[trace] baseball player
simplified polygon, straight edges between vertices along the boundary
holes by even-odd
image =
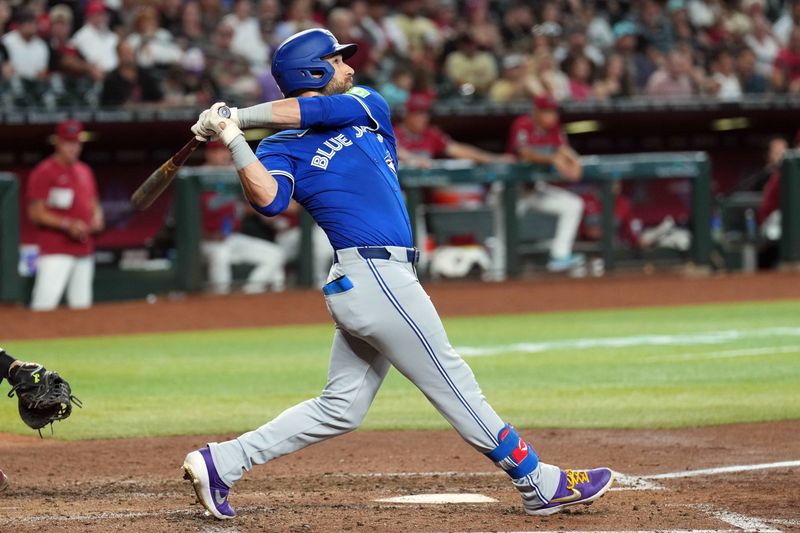
[[[92,285],[94,276],[94,247],[93,234],[102,230],[104,226],[103,214],[98,198],[95,176],[89,166],[79,160],[83,144],[82,138],[83,130],[82,124],[75,120],[67,120],[57,124],[54,154],[37,165],[31,172],[27,186],[28,216],[37,227],[36,239],[40,252],[37,262],[37,273],[32,295],[31,309],[40,311],[56,309],[65,291],[69,308],[87,308],[91,306],[93,297]]]
[[[352,85],[353,70],[344,61],[356,51],[354,44],[339,44],[330,32],[318,28],[295,34],[280,45],[273,55],[272,72],[286,98],[243,109],[231,109],[231,118],[221,118],[218,111],[224,104],[218,103],[202,113],[191,131],[200,138],[218,136],[230,150],[246,197],[260,213],[271,217],[286,209],[292,197],[298,201],[325,231],[336,253],[323,293],[330,313],[336,323],[327,382],[320,396],[289,408],[272,421],[233,440],[211,444],[186,456],[183,467],[203,506],[219,520],[236,516],[227,497],[246,469],[358,428],[391,365],[412,381],[468,443],[508,473],[529,514],[548,515],[577,504],[590,503],[606,492],[613,481],[610,469],[566,470],[540,462],[532,446],[493,410],[482,393],[470,368],[451,346],[435,308],[418,281],[414,267],[418,252],[412,247],[411,227],[396,172],[396,149],[389,109],[382,97],[371,89]],[[254,154],[239,128],[267,127],[285,130],[263,140]]]
[[[557,101],[547,94],[542,94],[534,98],[533,113],[518,117],[512,124],[509,139],[508,151],[523,161],[551,166],[564,180],[578,182],[582,176],[582,169],[578,155],[569,145],[565,134],[559,120]],[[531,210],[556,215],[558,219],[555,234],[550,246],[550,259],[547,265],[548,270],[554,272],[564,272],[585,264],[585,257],[572,251],[584,208],[584,203],[580,196],[560,187],[537,181],[534,189],[523,194],[518,204],[518,210],[523,213]]]
[[[48,371],[39,363],[25,362],[16,359],[0,347],[0,384],[6,378],[12,387],[9,398],[16,394],[18,398],[19,413],[24,423],[33,429],[39,430],[48,424],[70,417],[72,405],[82,406],[80,401],[72,395],[69,383],[54,372]],[[8,486],[8,478],[0,469],[0,493]]]

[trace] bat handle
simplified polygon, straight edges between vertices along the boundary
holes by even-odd
[[[223,106],[218,109],[218,115],[222,117],[227,119],[231,118],[231,111],[229,107],[227,106]]]

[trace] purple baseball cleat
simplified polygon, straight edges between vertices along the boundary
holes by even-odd
[[[553,514],[572,506],[582,504],[590,504],[604,494],[611,487],[613,480],[613,472],[607,468],[598,468],[589,470],[561,470],[561,476],[559,484],[553,497],[545,505],[532,509],[526,507],[526,514],[544,516]]]
[[[184,479],[191,480],[192,484],[200,502],[210,514],[219,519],[230,519],[237,515],[228,502],[229,487],[222,481],[217,472],[209,449],[206,447],[190,453],[186,456],[183,466],[185,472]]]

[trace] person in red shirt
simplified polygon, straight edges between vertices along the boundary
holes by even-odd
[[[236,264],[250,264],[254,266],[241,290],[249,294],[263,292],[270,288],[275,291],[282,291],[285,287],[285,275],[284,266],[286,261],[284,253],[278,245],[269,241],[240,233],[240,223],[245,208],[237,200],[213,191],[204,191],[201,196],[201,211],[203,231],[201,250],[208,264],[208,277],[212,292],[224,294],[229,292],[232,284],[232,266]],[[233,173],[233,167],[229,151],[220,140],[212,140],[206,146],[206,167],[229,167]]]
[[[774,61],[772,80],[773,86],[776,90],[787,92],[791,94],[800,94],[800,28],[796,27],[791,32],[786,48],[780,50]]]
[[[434,102],[427,94],[417,93],[412,95],[407,102],[403,120],[395,126],[397,154],[400,163],[405,165],[426,168],[430,167],[435,159],[457,159],[477,163],[509,163],[515,161],[512,156],[505,154],[494,154],[471,145],[455,141],[437,127],[430,124],[430,110]],[[471,245],[469,250],[463,247],[447,249],[443,248],[434,253],[431,259],[431,270],[434,276],[444,263],[460,266],[452,269],[445,265],[441,270],[452,278],[467,274],[472,259],[465,259],[461,254],[468,252],[472,254],[477,252],[480,257],[474,261],[483,269],[488,269],[491,261],[485,252],[474,247],[475,237],[468,233],[453,240],[460,245]],[[461,184],[434,188],[426,192],[428,204],[467,208],[483,205],[486,200],[486,187],[482,184]],[[428,260],[426,252],[433,247],[432,238],[420,257],[420,264],[425,265]],[[419,225],[423,238],[423,242],[427,242],[427,229],[424,223]],[[499,260],[502,250],[498,250],[496,254]],[[447,245],[451,243],[436,243],[440,245]],[[445,261],[440,259],[445,257],[450,258]]]
[[[56,129],[54,154],[37,165],[31,173],[27,184],[28,217],[37,227],[36,243],[39,247],[36,276],[31,304],[33,310],[51,310],[57,307],[66,289],[67,304],[72,308],[86,308],[91,306],[93,297],[92,288],[94,273],[94,248],[93,235],[104,227],[104,218],[98,199],[95,177],[89,166],[79,160],[82,149],[83,124],[73,119],[59,123]]]
[[[579,181],[582,176],[582,169],[578,155],[569,145],[559,120],[558,104],[550,95],[535,96],[532,114],[520,116],[512,124],[509,138],[508,151],[522,161],[551,166],[554,171],[567,181]],[[547,266],[548,270],[555,272],[568,271],[583,265],[585,258],[580,254],[574,254],[572,250],[582,216],[584,202],[579,196],[560,187],[550,185],[542,181],[537,181],[534,187],[523,195],[519,202],[519,211],[523,212],[533,210],[556,215],[558,219],[555,235],[550,246],[550,259]]]

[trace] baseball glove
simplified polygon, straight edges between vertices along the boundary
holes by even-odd
[[[23,421],[30,427],[39,431],[41,437],[41,429],[50,423],[52,433],[52,422],[65,419],[70,416],[73,404],[82,408],[80,400],[72,395],[70,384],[55,372],[47,371],[42,365],[35,363],[24,363],[11,370],[9,378],[12,388],[7,396],[12,397],[16,393],[18,400],[19,413]]]

